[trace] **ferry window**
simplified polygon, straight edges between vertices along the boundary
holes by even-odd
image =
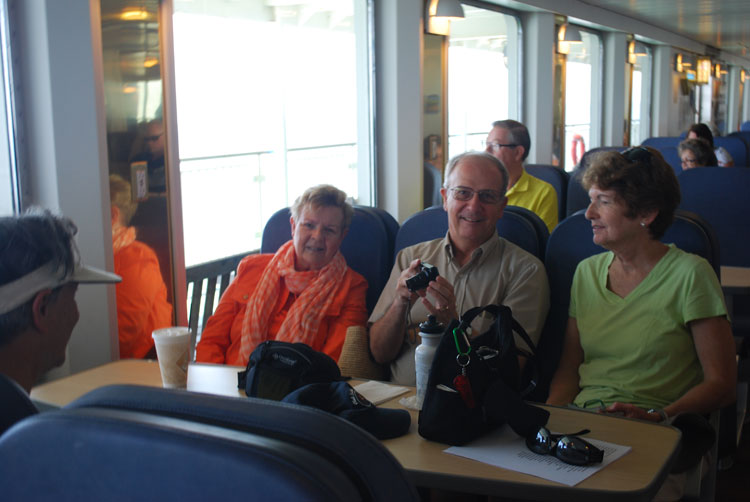
[[[335,184],[357,203],[370,204],[372,168],[370,160],[369,67],[368,0],[344,0],[336,2],[271,2],[255,0],[228,3],[175,0],[173,17],[176,95],[186,266],[260,248],[263,225],[274,212],[291,204],[307,187],[323,183]]]
[[[569,51],[566,58],[564,76],[565,80],[564,123],[564,132],[562,144],[563,167],[570,172],[580,160],[581,152],[599,146],[601,140],[599,135],[601,110],[601,37],[597,34],[579,27],[582,43],[569,43]]]
[[[519,61],[521,38],[519,21],[516,17],[497,11],[463,4],[465,20],[451,23],[448,54],[448,158],[468,150],[483,150],[486,137],[493,121],[511,118],[517,120],[520,116],[520,104],[519,76],[521,69]]]
[[[630,146],[639,145],[650,136],[650,117],[651,77],[652,53],[649,47],[643,46],[645,50],[646,54],[635,55],[635,60],[632,66],[632,86],[630,118]]]
[[[7,23],[7,0],[0,0],[0,112],[0,158],[0,216],[5,216],[13,214],[20,208],[20,203],[17,181],[17,174],[14,151],[13,119],[11,94],[5,91],[12,88],[11,79]]]
[[[728,66],[722,62],[717,76],[715,71],[715,78],[711,78],[708,86],[711,90],[710,112],[711,121],[716,127],[720,134],[724,135],[728,133],[727,118],[728,73]]]

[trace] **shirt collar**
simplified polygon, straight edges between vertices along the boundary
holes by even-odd
[[[468,263],[470,263],[481,260],[483,256],[491,256],[492,252],[499,244],[500,240],[496,233],[491,236],[482,244],[472,252],[472,256]],[[452,261],[454,257],[452,246],[449,236],[449,230],[443,239],[442,246],[450,260],[448,261]]]
[[[510,188],[506,192],[506,197],[516,192],[524,192],[529,190],[529,182],[530,176],[524,169],[520,177],[516,183]]]

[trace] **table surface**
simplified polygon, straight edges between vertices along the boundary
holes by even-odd
[[[548,427],[553,431],[572,431],[586,427],[592,431],[586,436],[632,447],[630,452],[574,487],[570,487],[551,481],[441,452],[448,446],[421,438],[417,433],[418,412],[411,411],[412,424],[408,435],[382,442],[405,468],[414,484],[420,486],[518,498],[545,500],[600,500],[605,497],[610,500],[650,500],[660,485],[678,449],[680,432],[672,427],[557,407],[544,406],[551,412]],[[124,383],[151,386],[162,386],[158,362],[146,360],[121,360],[35,387],[31,394],[32,399],[46,406],[61,407],[99,386]],[[244,398],[244,391],[237,389],[237,373],[240,367],[192,363],[188,372],[188,390]],[[400,408],[400,396],[379,406]]]
[[[727,292],[738,294],[750,294],[750,268],[746,267],[721,266],[720,268],[721,274],[721,284],[723,289]]]

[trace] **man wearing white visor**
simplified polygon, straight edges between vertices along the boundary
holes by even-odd
[[[53,214],[47,210],[33,209],[22,215],[0,218],[0,404],[0,434],[21,418],[38,412],[27,396],[32,387],[44,373],[62,364],[65,359],[65,349],[79,315],[74,296],[79,283],[114,283],[122,280],[117,275],[81,264],[74,238],[77,228],[71,220]]]

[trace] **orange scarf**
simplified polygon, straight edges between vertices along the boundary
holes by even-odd
[[[291,293],[300,295],[293,303],[284,320],[275,339],[290,342],[300,342],[312,346],[321,321],[332,302],[346,272],[348,266],[339,250],[332,260],[320,270],[300,271],[295,270],[295,253],[292,241],[288,241],[275,254],[264,270],[263,274],[247,304],[242,326],[240,356],[242,361],[247,362],[252,351],[262,342],[268,338],[268,322],[274,305],[280,295],[282,278]]]
[[[115,223],[112,228],[113,247],[113,251],[116,252],[129,245],[136,240],[136,229],[133,227],[125,227]]]

